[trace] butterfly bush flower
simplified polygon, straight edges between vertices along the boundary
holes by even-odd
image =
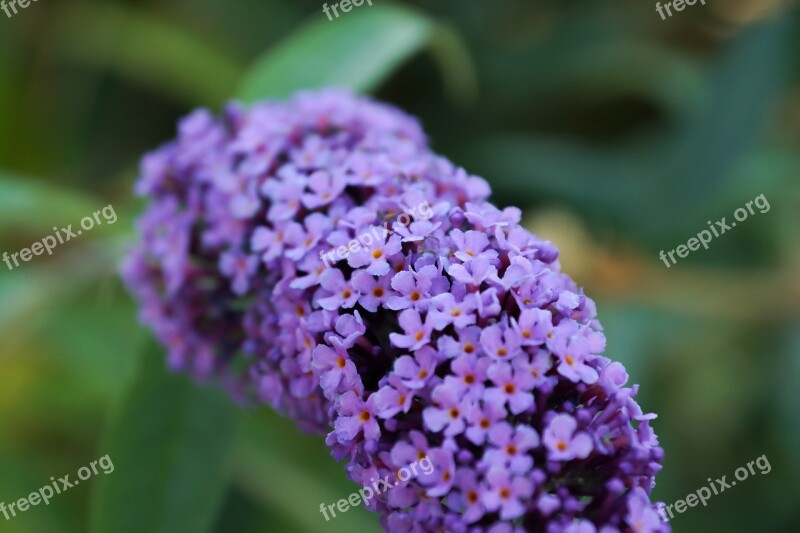
[[[123,278],[139,302],[140,316],[167,349],[169,366],[202,379],[215,378],[242,402],[264,402],[296,420],[304,430],[327,434],[326,443],[354,482],[365,486],[427,456],[434,469],[368,501],[387,531],[510,532],[530,531],[598,533],[667,531],[649,497],[664,454],[645,414],[636,403],[624,367],[602,355],[606,344],[593,302],[559,267],[557,248],[521,227],[519,208],[498,209],[488,202],[488,184],[432,152],[417,121],[396,109],[334,89],[297,94],[287,102],[265,102],[248,109],[231,103],[218,118],[199,110],[181,121],[177,138],[145,157],[136,191],[151,202],[138,224],[140,239],[122,266]]]

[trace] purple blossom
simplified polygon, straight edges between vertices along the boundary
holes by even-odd
[[[393,276],[391,283],[392,288],[400,294],[400,296],[394,296],[388,300],[387,304],[389,309],[396,310],[406,309],[412,306],[415,310],[424,311],[428,308],[422,305],[428,303],[433,282],[438,275],[437,269],[433,265],[428,265],[416,272],[410,271],[402,271]]]
[[[577,422],[573,417],[567,414],[558,414],[552,418],[544,432],[543,441],[549,452],[548,459],[563,461],[586,458],[592,450],[592,439],[586,432],[576,432]]]
[[[250,256],[240,252],[229,252],[222,255],[220,259],[220,270],[222,274],[232,278],[231,287],[236,294],[241,295],[247,292],[249,288],[249,277],[253,275],[258,267],[258,258]]]
[[[501,520],[510,520],[520,517],[525,511],[525,507],[522,502],[530,498],[533,492],[533,484],[529,479],[519,476],[512,476],[511,473],[502,468],[492,468],[486,476],[487,484],[482,493],[482,502],[488,511],[499,511]]]
[[[380,427],[376,419],[374,402],[371,398],[365,402],[354,391],[346,391],[337,401],[336,409],[339,414],[334,425],[334,432],[341,444],[352,440],[362,431],[365,438],[375,440],[380,436]]]
[[[519,414],[530,408],[533,404],[534,398],[531,392],[534,382],[533,377],[522,369],[514,368],[508,363],[495,363],[489,367],[487,374],[489,378],[495,386],[487,389],[485,395],[486,400],[500,405],[507,403],[512,414]]]
[[[501,423],[494,426],[489,432],[489,440],[493,448],[488,449],[481,461],[489,467],[503,466],[513,473],[519,475],[526,474],[533,465],[533,457],[526,452],[539,446],[539,437],[535,430],[529,427],[520,425],[514,428],[507,423]]]
[[[395,360],[394,369],[394,375],[398,377],[404,386],[413,389],[418,389],[424,387],[434,376],[435,371],[438,361],[432,348],[426,346],[416,352],[414,356],[404,355]]]
[[[334,397],[342,381],[348,389],[357,386],[361,381],[356,368],[342,344],[334,343],[335,349],[322,345],[317,346],[312,353],[312,368],[318,373],[321,386],[327,397]]]
[[[510,360],[517,355],[520,351],[521,342],[518,333],[512,329],[506,328],[505,330],[498,325],[492,325],[482,331],[480,338],[481,343],[484,350],[489,356],[498,361],[505,361]]]
[[[366,266],[366,271],[373,275],[382,276],[388,273],[391,269],[388,260],[397,254],[401,251],[401,242],[399,237],[395,236],[390,236],[386,243],[381,239],[367,247],[359,247],[352,251],[348,257],[348,264],[354,268],[358,268]],[[375,234],[375,226],[367,234]]]
[[[498,402],[491,402],[487,401],[481,406],[473,403],[468,416],[468,427],[465,434],[468,440],[476,445],[480,445],[484,443],[489,432],[495,427],[497,423],[506,419],[507,412],[504,406]]]
[[[406,348],[412,350],[416,350],[430,342],[430,338],[432,331],[432,327],[426,320],[425,322],[420,318],[420,314],[413,310],[408,309],[400,313],[398,322],[405,334],[391,333],[389,337],[393,345],[402,348]]]
[[[455,386],[447,384],[442,384],[433,389],[432,399],[436,407],[429,407],[424,410],[423,417],[426,426],[433,432],[440,432],[444,428],[444,435],[450,437],[460,434],[466,429],[465,418],[469,412],[471,403],[468,399],[462,398]]]
[[[489,184],[432,152],[417,121],[394,108],[335,89],[296,94],[289,101],[227,106],[218,119],[203,109],[181,121],[176,139],[144,158],[137,192],[152,202],[136,226],[141,237],[122,265],[123,278],[140,305],[139,316],[168,350],[167,364],[202,379],[216,377],[239,401],[268,404],[295,420],[304,431],[327,433],[326,444],[352,480],[362,486],[427,458],[433,468],[368,501],[387,531],[472,533],[669,531],[648,497],[664,455],[651,424],[656,415],[645,413],[634,399],[637,392],[623,366],[603,356],[606,343],[593,301],[559,268],[557,249],[520,226],[521,211],[512,207],[501,210],[488,203]]]

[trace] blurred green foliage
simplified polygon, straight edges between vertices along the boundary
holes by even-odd
[[[114,272],[141,206],[130,193],[139,155],[173,136],[176,119],[198,105],[216,109],[231,96],[251,100],[331,83],[374,94],[420,117],[435,149],[491,181],[497,202],[522,206],[533,230],[561,247],[563,265],[595,298],[609,340],[608,356],[625,362],[646,408],[660,414],[655,426],[667,454],[654,496],[670,503],[765,453],[773,469],[673,519],[674,531],[796,531],[800,521],[797,480],[800,475],[800,336],[800,182],[800,60],[797,10],[778,0],[746,0],[706,4],[662,22],[651,3],[541,0],[374,2],[329,23],[317,1],[161,0],[39,3],[0,23],[0,250],[13,252],[111,202],[120,219],[10,272],[0,264],[0,501],[12,501],[108,452],[116,469],[0,525],[10,532],[147,531],[378,531],[376,517],[358,508],[326,523],[317,509],[355,490],[320,439],[299,433],[294,424],[264,409],[242,411],[213,389],[197,387],[183,377],[167,375]],[[667,270],[657,257],[763,192],[772,207]]]

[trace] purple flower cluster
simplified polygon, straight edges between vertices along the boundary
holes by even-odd
[[[145,157],[138,192],[151,200],[139,223],[140,241],[123,266],[123,275],[141,305],[141,317],[169,350],[169,365],[200,378],[217,377],[242,399],[255,397],[292,417],[308,430],[329,431],[326,441],[337,459],[346,460],[349,477],[364,486],[428,455],[435,469],[369,501],[387,531],[511,532],[516,531],[579,532],[667,531],[649,497],[663,454],[649,421],[634,399],[638,387],[625,387],[628,377],[623,366],[602,356],[606,342],[592,302],[559,268],[556,248],[521,228],[518,208],[498,209],[487,202],[488,184],[431,152],[417,122],[394,108],[335,90],[296,94],[288,103],[265,102],[249,109],[230,104],[218,119],[203,110],[182,120],[177,139]],[[430,216],[399,225],[398,213],[413,213],[426,204]],[[327,266],[321,256],[344,245],[347,257]],[[370,234],[376,237],[368,246],[356,237]]]

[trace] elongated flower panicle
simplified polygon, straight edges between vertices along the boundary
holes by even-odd
[[[623,366],[604,357],[605,339],[593,303],[559,268],[557,248],[521,228],[518,208],[499,209],[488,203],[489,185],[430,151],[418,122],[396,109],[337,90],[300,93],[286,103],[266,102],[247,109],[232,103],[218,118],[199,110],[181,121],[177,139],[145,157],[137,191],[152,201],[139,223],[141,239],[122,267],[125,280],[140,303],[141,317],[168,349],[170,366],[201,378],[215,377],[243,401],[255,399],[286,413],[308,430],[328,432],[326,442],[356,483],[366,486],[427,455],[434,469],[369,501],[387,531],[509,532],[528,531],[591,533],[667,531],[648,495],[664,454],[649,423],[655,415],[642,413]]]

